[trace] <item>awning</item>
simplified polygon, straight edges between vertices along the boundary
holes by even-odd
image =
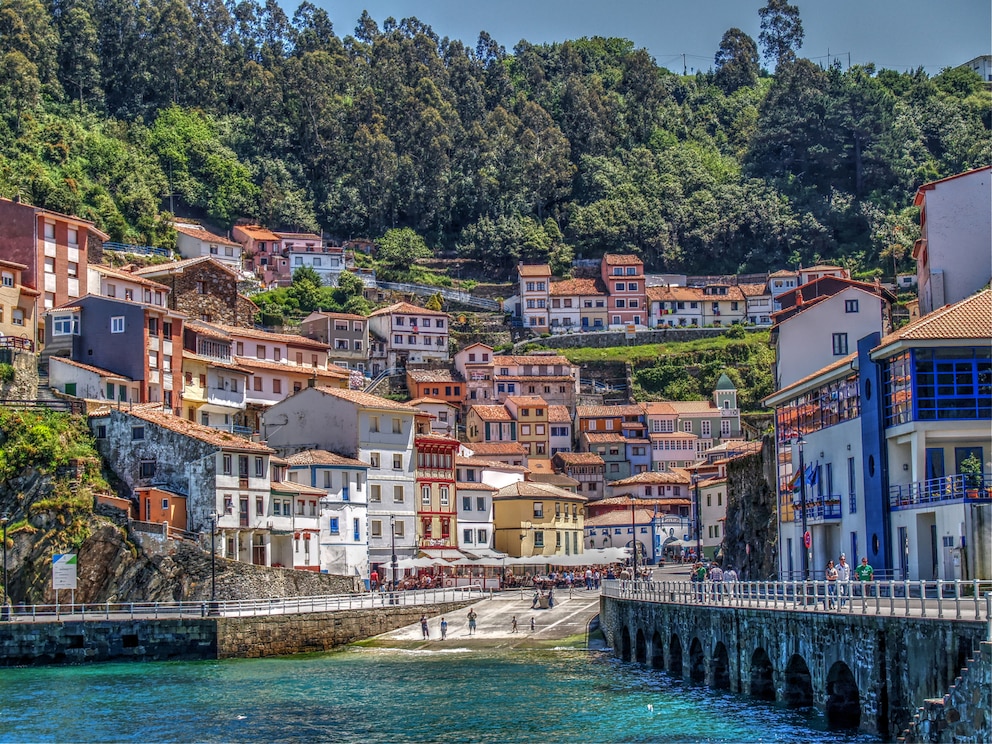
[[[426,557],[434,559],[455,560],[466,557],[461,551],[455,549],[437,548],[422,548],[421,551]]]

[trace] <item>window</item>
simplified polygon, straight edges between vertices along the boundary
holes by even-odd
[[[730,419],[721,419],[721,437],[728,437],[731,433],[731,423]]]
[[[370,535],[377,538],[382,536],[382,524],[381,520],[377,520],[373,519],[370,523]]]
[[[204,294],[205,292],[204,282],[200,281],[196,281],[196,293],[199,294]]]
[[[431,502],[431,488],[428,484],[421,487],[422,506],[430,506]]]
[[[832,336],[832,350],[834,356],[843,356],[848,354],[848,333],[834,333]]]
[[[111,318],[111,333],[117,334],[120,333],[124,333],[125,329],[125,320],[124,316],[115,316]]]
[[[12,311],[11,321],[13,325],[20,326],[24,326],[24,311],[19,308],[14,308]],[[2,312],[0,312],[0,322],[2,322]]]
[[[57,336],[64,335],[79,335],[79,326],[78,317],[74,314],[67,315],[56,315],[53,320],[53,335]]]
[[[156,468],[156,460],[140,460],[140,478],[144,479],[148,479],[154,476]]]
[[[845,313],[859,313],[859,301],[856,299],[849,299],[845,301]]]
[[[448,486],[440,486],[439,490],[440,498],[440,502],[441,506],[448,506],[449,504],[450,491]]]
[[[706,438],[711,436],[711,422],[708,420],[704,420],[700,422],[700,433],[701,437]]]
[[[222,473],[225,475],[233,475],[232,462],[232,456],[228,454],[224,454],[222,460]]]
[[[402,454],[393,454],[392,459],[392,470],[402,470]]]
[[[380,452],[371,452],[370,455],[370,463],[371,467],[376,468],[380,467]]]
[[[533,518],[543,518],[544,514],[543,509],[543,502],[533,502]]]
[[[402,434],[402,423],[401,419],[397,418],[392,418],[392,433],[397,434]]]
[[[627,290],[632,292],[636,292],[638,287],[639,286],[635,283],[628,283],[627,286]]]
[[[691,433],[692,431],[692,422],[688,420],[683,422],[683,432],[686,432]]]
[[[253,381],[253,389],[258,392],[262,392],[262,378],[258,376],[254,376]]]
[[[275,377],[272,381],[272,390],[273,394],[281,394],[281,379]]]
[[[263,477],[264,473],[264,461],[262,457],[254,457],[254,465],[255,477],[259,478]]]
[[[381,503],[381,486],[377,484],[370,486],[369,493],[369,501],[372,502]]]
[[[534,536],[534,548],[544,548],[544,535],[543,531],[535,531]]]
[[[405,499],[404,494],[404,490],[402,485],[395,485],[393,489],[393,499],[394,503],[403,503]]]
[[[477,511],[483,512],[487,511],[486,498],[484,497],[476,497],[476,505]]]
[[[379,416],[369,416],[369,431],[373,433],[379,432]]]
[[[479,529],[477,532],[477,544],[486,545],[488,544],[488,531],[484,529]]]
[[[133,426],[131,430],[131,437],[132,441],[139,441],[145,439],[145,430],[143,426]]]
[[[340,534],[339,523],[339,517],[331,517],[329,520],[329,529],[331,534]],[[373,524],[380,524],[382,523],[375,522]],[[381,526],[380,529],[381,532]]]
[[[405,522],[401,521],[394,522],[393,533],[396,537],[402,538],[405,534]]]

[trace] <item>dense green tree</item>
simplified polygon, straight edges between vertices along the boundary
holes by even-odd
[[[751,37],[738,28],[730,28],[723,36],[715,58],[716,73],[713,81],[725,94],[730,95],[740,88],[755,85],[760,74],[757,46]]]
[[[759,10],[761,32],[758,38],[764,49],[764,57],[775,64],[776,70],[783,64],[795,60],[797,51],[802,47],[804,33],[798,7],[790,4],[785,0],[768,0],[767,4]]]
[[[400,273],[408,271],[417,259],[427,258],[432,255],[432,251],[418,234],[410,228],[389,229],[377,243],[377,257],[382,265],[391,273]]]

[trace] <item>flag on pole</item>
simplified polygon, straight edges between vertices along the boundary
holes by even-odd
[[[818,477],[818,473],[819,469],[818,464],[811,464],[807,466],[805,476],[806,483],[811,486],[817,485]]]

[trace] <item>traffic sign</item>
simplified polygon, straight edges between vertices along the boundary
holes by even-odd
[[[803,539],[804,544],[807,549],[811,548],[812,543],[812,539],[811,532],[807,530],[804,534]]]

